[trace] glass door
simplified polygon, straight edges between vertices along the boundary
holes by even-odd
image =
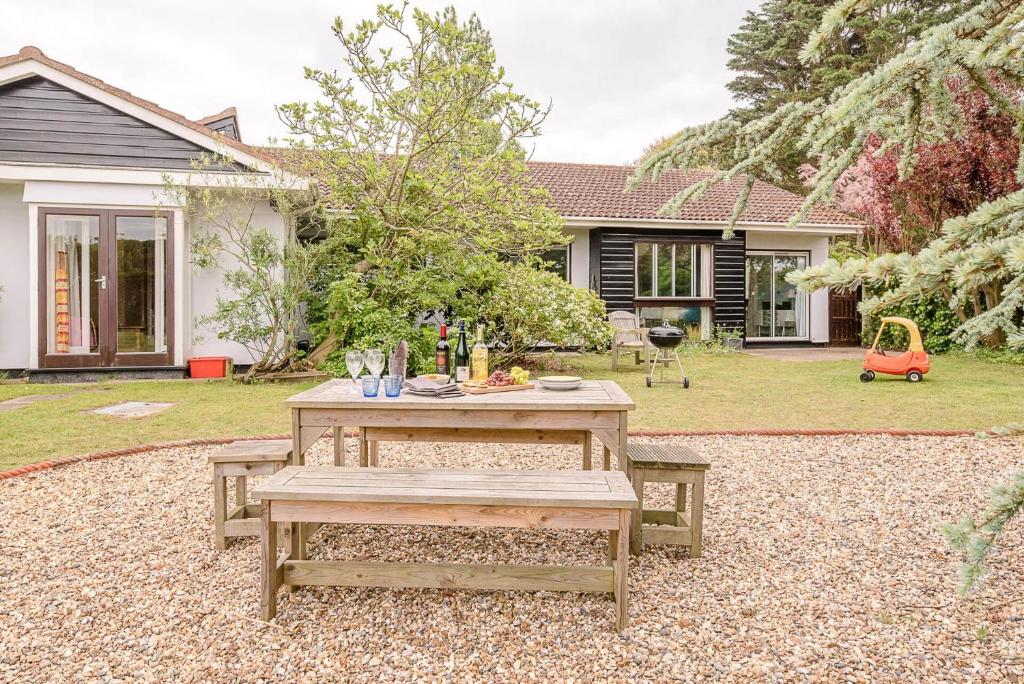
[[[167,314],[166,261],[167,219],[150,215],[133,216],[118,215],[114,217],[116,248],[114,255],[116,278],[116,353],[126,364],[139,354],[166,354],[167,348],[166,326]]]
[[[785,278],[790,271],[807,268],[808,257],[806,253],[792,252],[752,252],[747,254],[746,267],[747,306],[746,313],[746,339],[759,340],[808,340],[808,295],[787,282]]]
[[[54,365],[101,365],[100,335],[106,312],[106,301],[101,295],[101,285],[105,287],[105,274],[100,248],[100,214],[49,214],[44,217],[39,293],[47,312],[40,324],[40,345],[44,354],[60,361]]]
[[[139,211],[40,209],[39,304],[40,308],[39,349],[41,367],[168,366],[172,361],[170,333],[173,329],[172,255],[170,230],[171,214]]]

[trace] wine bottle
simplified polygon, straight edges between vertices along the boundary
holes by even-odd
[[[472,380],[482,382],[487,380],[489,374],[488,365],[488,349],[484,341],[484,324],[478,324],[476,339],[472,352]]]
[[[440,328],[440,338],[435,348],[436,356],[436,373],[440,375],[451,375],[450,362],[450,345],[447,340],[447,326],[442,324]]]
[[[456,371],[455,378],[456,382],[465,382],[469,380],[470,376],[470,359],[469,348],[466,339],[465,321],[459,324],[459,335],[455,352],[455,363]]]

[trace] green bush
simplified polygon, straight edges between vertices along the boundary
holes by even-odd
[[[955,312],[950,309],[946,301],[938,297],[927,297],[887,308],[875,315],[867,316],[861,336],[866,347],[872,343],[879,327],[882,316],[900,316],[914,321],[920,329],[925,350],[930,353],[941,353],[949,351],[957,346],[951,338],[952,331],[959,326],[960,322]],[[880,343],[884,349],[905,349],[909,342],[906,330],[901,326],[887,326]]]
[[[575,287],[558,275],[523,264],[515,264],[505,269],[494,287],[484,295],[477,316],[487,324],[489,338],[495,345],[492,352],[495,366],[521,361],[542,343],[563,347],[577,346],[589,349],[602,348],[609,344],[614,331],[605,319],[605,303],[591,291]]]

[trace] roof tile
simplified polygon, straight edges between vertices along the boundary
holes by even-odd
[[[672,197],[687,187],[708,177],[714,171],[703,169],[686,171],[674,170],[663,174],[656,183],[647,181],[632,192],[626,192],[626,182],[635,169],[627,166],[532,161],[528,163],[532,178],[551,193],[556,209],[565,217],[640,219],[669,219],[657,213]],[[746,209],[740,216],[740,222],[771,223],[786,224],[804,202],[801,196],[757,179],[751,192]],[[687,203],[673,220],[720,223],[729,221],[743,184],[742,178],[714,185],[699,199]],[[830,206],[818,206],[804,219],[803,223],[850,226],[862,223]]]

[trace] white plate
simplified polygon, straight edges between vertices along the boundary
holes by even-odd
[[[547,384],[578,384],[582,382],[582,378],[575,376],[545,376],[539,378],[539,382]]]
[[[581,387],[582,382],[568,383],[564,382],[554,383],[545,383],[543,380],[539,382],[542,388],[554,391],[568,391],[577,389]]]

